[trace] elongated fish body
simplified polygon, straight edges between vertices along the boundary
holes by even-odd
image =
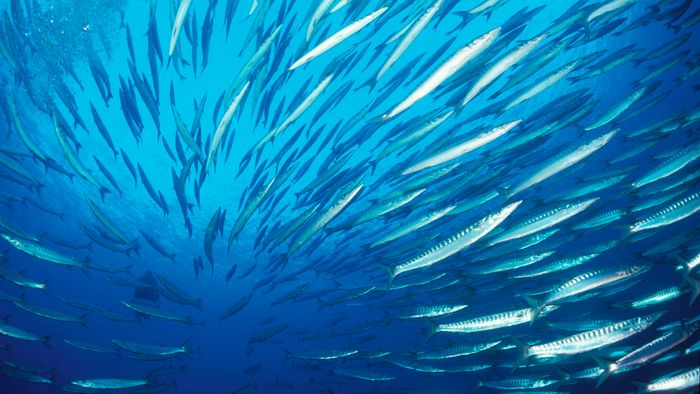
[[[524,272],[520,272],[511,274],[510,277],[515,279],[530,278],[549,274],[565,270],[585,263],[598,256],[600,253],[592,253],[585,255],[557,260],[551,263],[528,270]]]
[[[550,256],[556,252],[553,251],[546,251],[546,252],[513,258],[501,261],[496,264],[478,269],[475,273],[482,275],[518,269],[532,265]]]
[[[175,50],[180,32],[185,18],[189,8],[193,0],[182,0],[178,8],[174,23],[172,28],[170,42],[169,51],[169,55],[171,58]]]
[[[519,119],[496,127],[489,131],[479,134],[468,140],[450,148],[432,156],[414,165],[403,171],[402,175],[405,175],[420,171],[424,169],[440,165],[455,159],[483,146],[499,138],[518,125],[523,119]]]
[[[291,71],[303,65],[334,47],[343,41],[361,30],[388,10],[388,7],[384,7],[352,23],[334,34],[319,44],[293,63],[289,69]]]
[[[156,356],[173,356],[185,354],[189,352],[186,346],[172,347],[154,345],[137,343],[129,341],[113,339],[112,342],[121,348],[128,351],[135,353]]]
[[[208,169],[212,160],[216,154],[219,145],[237,108],[239,105],[249,86],[250,82],[246,82],[238,94],[233,100],[227,109],[219,123],[216,130],[210,146],[206,161],[205,168]]]
[[[649,295],[633,301],[628,303],[629,307],[637,309],[644,308],[657,305],[668,302],[672,300],[676,299],[686,292],[679,286],[673,286],[658,291]]]
[[[582,145],[571,151],[567,151],[555,158],[512,190],[509,190],[509,195],[513,196],[529,188],[534,185],[539,183],[583,160],[606,145],[616,134],[618,130],[614,130]]]
[[[677,391],[678,392],[684,390],[697,388],[700,384],[700,367],[696,367],[685,371],[663,377],[655,380],[643,386],[642,389],[644,393]]]
[[[695,160],[700,156],[700,143],[695,143],[685,147],[671,157],[667,159],[633,183],[634,188],[638,188],[667,177],[679,171]]]
[[[418,20],[413,23],[410,29],[406,34],[386,61],[376,76],[377,82],[401,56],[430,21],[438,10],[444,0],[438,0],[422,14]]]
[[[364,186],[364,184],[358,182],[358,184],[353,188],[345,193],[324,212],[316,219],[303,228],[293,239],[287,252],[287,257],[289,258],[305,244],[310,238],[323,228],[334,218],[349,204],[350,204]]]
[[[37,306],[28,304],[23,301],[15,301],[14,304],[20,308],[28,312],[40,317],[53,320],[64,322],[74,322],[79,323],[85,326],[87,321],[86,317],[78,317],[74,316],[58,311],[51,310],[46,308],[37,307]]]
[[[427,189],[417,189],[397,198],[392,199],[387,201],[382,204],[378,204],[363,213],[355,220],[354,225],[358,225],[376,218],[398,209],[412,201],[424,192]]]
[[[126,389],[144,386],[150,383],[145,379],[134,379],[112,378],[97,378],[93,379],[88,379],[72,381],[70,384],[88,389],[96,389],[100,390],[113,389]]]
[[[490,349],[502,342],[500,341],[493,341],[484,343],[463,345],[453,347],[440,351],[431,352],[419,354],[417,355],[417,359],[422,360],[443,360],[475,354]]]
[[[38,335],[24,330],[20,328],[12,326],[0,321],[0,334],[13,338],[26,341],[31,341],[42,342],[48,345],[49,337],[45,336]]]
[[[394,152],[410,145],[427,135],[433,130],[442,124],[454,114],[454,110],[451,110],[433,119],[421,127],[401,137],[392,140],[380,153],[377,157],[376,161],[380,161]]]
[[[252,152],[257,152],[264,147],[264,145],[271,141],[293,123],[300,116],[306,111],[317,98],[326,88],[333,78],[334,74],[330,74],[323,79],[295,109],[282,123],[266,135],[253,147]]]
[[[104,225],[107,230],[119,240],[125,244],[130,246],[134,250],[138,249],[137,245],[132,241],[127,238],[107,217],[97,205],[89,198],[85,197],[87,203],[92,212],[97,219]]]
[[[618,342],[638,333],[643,331],[653,324],[664,312],[634,318],[622,321],[593,330],[575,334],[571,336],[550,342],[529,346],[525,350],[525,357],[526,359],[532,356],[549,356],[570,355],[582,353],[593,350]]]
[[[238,236],[249,219],[261,203],[264,201],[275,182],[276,178],[272,178],[268,183],[261,188],[252,199],[248,202],[243,210],[234,223],[229,235],[228,242],[228,247],[230,248],[233,242]]]
[[[611,108],[607,113],[602,116],[592,124],[584,128],[587,131],[593,130],[608,124],[618,118],[618,117],[646,94],[648,87],[644,86],[633,93],[624,100]]]
[[[465,64],[476,57],[492,44],[501,32],[499,27],[488,32],[477,38],[469,44],[459,50],[451,57],[446,61],[434,72],[415,90],[403,101],[396,106],[388,113],[383,116],[384,119],[389,119],[399,114],[409,108],[419,100],[429,94],[443,82],[460,70]]]
[[[80,261],[70,256],[62,254],[37,243],[30,241],[12,237],[4,233],[0,233],[1,236],[11,245],[18,250],[41,260],[47,261],[55,264],[79,268],[85,270],[88,266],[86,261]]]
[[[613,209],[615,210],[608,211],[576,224],[572,226],[572,229],[579,230],[590,229],[599,227],[607,225],[621,219],[627,215],[627,211],[623,209]]]
[[[564,78],[576,68],[578,62],[572,62],[539,82],[512,99],[502,110],[506,111],[528,100],[551,87]]]
[[[520,309],[483,316],[467,320],[450,323],[443,323],[435,325],[433,332],[469,333],[487,331],[519,325],[527,323],[531,321],[534,312],[529,308]],[[548,313],[557,309],[558,306],[550,305],[543,309],[543,313]]]
[[[64,132],[62,131],[54,114],[53,116],[54,128],[59,144],[66,159],[81,177],[87,181],[91,185],[98,189],[102,197],[104,198],[104,194],[109,192],[109,190],[102,186],[86,168],[73,151],[68,145],[68,144],[64,137]]]
[[[332,350],[312,352],[294,353],[292,356],[296,358],[311,360],[334,360],[348,357],[356,354],[360,351],[354,349],[352,350]]]
[[[613,0],[601,5],[589,14],[586,20],[587,23],[590,24],[596,19],[606,14],[611,12],[618,11],[624,7],[632,5],[637,0]]]
[[[334,370],[335,373],[346,376],[368,381],[388,381],[396,379],[396,377],[390,375],[378,373],[370,371],[358,370],[354,370],[339,368]]]
[[[450,213],[456,206],[452,205],[443,209],[431,212],[419,218],[412,222],[398,228],[395,231],[388,234],[374,242],[369,246],[373,248],[412,233],[436,221]]]
[[[140,313],[150,316],[155,317],[166,320],[176,321],[188,324],[192,324],[192,320],[190,316],[183,316],[177,315],[165,310],[161,309],[157,307],[135,302],[122,301],[121,303],[128,308]]]
[[[531,234],[538,232],[556,225],[582,212],[598,200],[597,196],[596,198],[570,203],[557,207],[533,217],[499,234],[496,238],[488,243],[492,246],[507,241],[524,237]]]
[[[648,363],[671,350],[683,342],[687,339],[700,328],[700,324],[696,323],[669,332],[637,348],[633,351],[618,359],[608,365],[605,373],[601,375],[597,385],[598,386],[611,374],[619,370],[624,370],[636,366]]]
[[[529,300],[528,301],[533,307],[537,311],[546,305],[568,298],[611,284],[636,276],[651,269],[646,265],[632,265],[632,266],[615,269],[611,269],[603,268],[590,271],[576,276],[558,286],[547,295],[539,305]],[[531,314],[535,319],[539,312]]]
[[[479,380],[479,386],[481,386],[501,390],[516,390],[520,393],[527,389],[539,389],[549,387],[560,384],[560,380],[556,379],[550,379],[534,376],[520,376],[518,377],[495,380],[483,381]]]
[[[309,42],[310,40],[315,26],[329,8],[333,4],[333,0],[322,0],[316,9],[309,22],[306,32],[306,41]]]
[[[630,232],[637,232],[661,227],[669,225],[689,217],[700,209],[700,193],[693,193],[682,199],[678,200],[672,204],[658,211],[652,215],[639,220],[630,226]]]
[[[539,45],[548,35],[544,34],[536,37],[526,42],[515,50],[504,57],[487,70],[473,86],[461,103],[462,107],[466,106],[473,99],[483,90],[509,69],[523,58]]]
[[[16,100],[14,95],[8,95],[8,104],[12,118],[13,123],[18,134],[20,138],[29,151],[37,158],[42,161],[46,161],[46,156],[30,138],[23,126],[20,118],[18,112],[17,114]]]
[[[419,307],[415,308],[411,314],[405,315],[401,317],[405,319],[414,318],[429,318],[443,316],[451,314],[459,311],[467,307],[466,303],[465,305],[443,305],[431,306]]]
[[[447,258],[459,252],[473,243],[477,241],[497,227],[504,220],[520,205],[521,201],[516,201],[498,211],[483,218],[477,222],[448,238],[425,252],[403,264],[392,267],[386,267],[389,274],[389,282],[391,283],[397,275],[414,270],[430,266]]]

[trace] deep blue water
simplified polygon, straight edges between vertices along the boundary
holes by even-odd
[[[331,1],[306,41],[307,28],[321,2],[192,0],[172,56],[168,54],[178,1],[0,1],[4,15],[0,35],[2,90],[0,129],[0,232],[16,239],[36,238],[41,245],[85,263],[84,270],[53,264],[31,256],[2,241],[3,277],[20,274],[45,285],[44,291],[0,280],[0,314],[9,325],[50,338],[47,344],[0,336],[1,360],[40,367],[55,387],[5,376],[19,370],[2,368],[0,393],[42,393],[60,390],[74,380],[98,378],[149,379],[152,389],[187,393],[262,392],[499,392],[477,384],[516,376],[560,380],[542,391],[591,392],[597,380],[565,378],[558,369],[570,374],[596,366],[593,356],[615,359],[661,336],[660,327],[699,316],[698,303],[690,303],[699,268],[686,281],[676,266],[698,255],[697,213],[649,230],[630,231],[630,226],[698,192],[699,84],[698,5],[691,1],[629,1],[631,5],[595,16],[610,1],[499,1],[463,20],[482,1],[354,1],[332,12],[341,1]],[[586,272],[627,267],[641,263],[647,271],[555,303],[559,309],[528,324],[474,333],[430,333],[431,326],[529,307],[523,294],[543,292]],[[575,334],[553,326],[558,322],[618,321],[666,311],[648,328],[619,342],[544,363],[519,363],[515,342],[544,343]],[[380,264],[393,267],[417,257],[471,225],[520,200],[513,213],[482,239],[433,265],[397,275],[393,282]],[[144,294],[113,280],[136,282],[148,272],[157,273],[202,302],[201,309],[169,300],[160,281],[148,290],[159,295],[155,306],[191,320],[189,324],[141,315],[123,305]],[[402,113],[384,118],[461,48],[498,26],[502,28],[492,44]],[[699,366],[699,351],[611,376],[599,392],[632,392],[634,385]],[[540,213],[597,197],[583,212],[518,240],[489,245],[499,234]],[[63,340],[76,340],[117,349],[112,340],[188,348],[188,355],[158,360],[138,360],[126,349],[110,355],[77,349]],[[522,122],[496,140],[437,166],[404,176],[402,171],[472,137],[517,119]],[[513,190],[556,157],[618,128],[608,143],[582,160],[511,196]],[[462,107],[462,99],[488,70],[526,42],[546,32],[541,42]],[[387,10],[348,38],[302,66],[289,71],[291,64],[336,32],[385,6]],[[394,37],[437,3],[437,12],[377,84],[370,83],[413,25]],[[339,214],[316,231],[285,261],[289,246],[358,183],[364,186]],[[579,266],[533,278],[515,278],[518,274],[563,258],[588,254],[608,243],[615,243]],[[383,246],[371,248],[373,242],[421,216],[451,206],[452,213]],[[493,349],[448,360],[420,361],[420,353],[501,340]],[[634,184],[669,157],[693,145],[682,168],[642,187]],[[218,124],[247,81],[248,85],[209,168],[204,164]],[[250,157],[245,156],[267,133],[281,125],[330,74],[329,83],[292,123]],[[425,188],[412,201],[360,224],[355,220],[391,197]],[[507,103],[576,60],[571,72],[537,95],[506,110]],[[417,306],[469,304],[449,317],[402,319]],[[454,109],[443,123],[384,158],[381,153],[387,146]],[[674,285],[684,293],[673,300],[637,310],[628,305],[633,301]],[[553,254],[527,267],[477,273],[508,259],[546,252]],[[28,312],[16,304],[36,306],[87,318],[85,324],[52,320]],[[206,255],[206,230],[218,208],[226,212],[212,247],[212,263]],[[134,322],[115,321],[66,303],[66,299],[93,304]],[[593,229],[577,229],[577,225],[617,208],[623,217]],[[606,188],[566,199],[592,180],[626,175]],[[598,128],[588,127],[643,87],[644,94]],[[256,65],[236,86],[230,86],[270,35],[275,37]],[[288,225],[318,204],[310,219],[269,250]],[[60,147],[53,119],[65,118],[58,131],[79,162],[76,169]],[[142,124],[137,139],[127,124],[132,101]],[[352,353],[332,360],[311,360],[309,352],[340,351]],[[550,132],[507,150],[508,143],[548,126]],[[230,232],[247,209],[255,209],[229,247]],[[696,333],[663,355],[681,353],[700,340]],[[99,133],[93,112],[97,113],[112,140],[116,155]],[[551,237],[526,249],[521,241],[558,229]],[[249,297],[250,301],[232,317],[219,319],[223,311]],[[172,174],[184,174],[184,198],[177,195]],[[349,371],[385,377],[387,381],[369,381],[347,375]],[[158,130],[143,96],[156,100]],[[112,97],[105,101],[96,80],[107,80]],[[172,259],[162,255],[145,240],[150,234]],[[129,272],[105,273],[98,266],[129,267]],[[149,195],[138,166],[150,182],[160,205]],[[518,83],[508,87],[540,59],[546,60]],[[107,168],[121,192],[111,184],[94,159]],[[663,196],[668,200],[639,211],[643,204]],[[460,164],[434,180],[425,175]],[[404,180],[421,180],[421,185],[402,190]],[[89,207],[89,200],[105,215],[101,222]],[[156,63],[157,95],[148,53]],[[136,182],[123,158],[136,165]],[[89,178],[110,191],[103,197]],[[265,195],[258,207],[251,205],[261,190]],[[134,83],[134,74],[145,83],[143,92]],[[154,53],[156,40],[162,51],[162,63]],[[84,229],[113,250],[92,241]],[[478,372],[448,371],[469,366]],[[18,121],[31,144],[17,132]],[[207,65],[203,42],[209,42]],[[182,139],[189,133],[195,146]]]

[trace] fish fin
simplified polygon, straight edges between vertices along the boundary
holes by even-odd
[[[432,319],[428,319],[427,322],[430,326],[422,332],[427,335],[426,339],[425,340],[426,343],[430,341],[434,336],[437,332],[437,324]]]
[[[167,256],[174,264],[175,262],[176,253],[173,253]]]
[[[99,193],[100,191],[100,196],[103,203],[104,201],[105,194],[110,193],[110,190],[102,186],[100,186]]]
[[[516,364],[513,369],[513,371],[519,367],[523,365],[527,366],[528,360],[530,356],[528,349],[530,348],[527,342],[521,339],[514,336],[510,336],[510,338],[515,345],[518,349],[518,356]]]
[[[697,298],[700,293],[700,279],[694,278],[690,276],[689,272],[686,269],[683,273],[683,279],[686,284],[688,284],[691,290],[691,296],[690,300],[689,305],[693,305]]]
[[[53,349],[50,342],[51,340],[51,336],[43,336],[41,340],[42,343],[50,349]]]
[[[80,317],[80,324],[85,328],[89,330],[88,322],[87,317],[88,319],[88,315],[87,313]]]
[[[604,370],[598,378],[595,388],[597,389],[608,379],[611,374],[610,367],[611,361],[599,356],[593,356],[593,360],[595,361],[598,366]]]
[[[539,300],[538,300],[534,297],[526,295],[523,295],[523,297],[530,307],[531,307],[532,311],[532,316],[530,321],[530,325],[531,325],[541,312],[543,307],[543,305],[541,305]]]
[[[388,281],[388,285],[386,285],[390,287],[392,285],[395,278],[396,277],[395,268],[392,266],[380,263],[376,264],[388,273],[389,276]]]

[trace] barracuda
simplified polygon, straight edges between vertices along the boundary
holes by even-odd
[[[0,232],[0,236],[4,239],[11,245],[18,250],[32,256],[45,261],[60,265],[79,268],[84,271],[88,268],[89,257],[82,261],[76,259],[45,247],[37,243],[31,241],[14,238],[9,235]]]
[[[594,139],[572,150],[566,151],[556,157],[542,168],[527,178],[520,184],[512,190],[508,190],[508,196],[511,197],[555,175],[581,161],[600,149],[608,143],[617,133],[620,129],[617,129]]]
[[[700,323],[695,323],[667,333],[640,347],[613,362],[607,363],[604,360],[596,359],[599,364],[606,371],[599,377],[596,388],[603,384],[610,375],[618,371],[629,369],[633,367],[648,363],[666,353],[685,341],[697,331],[700,327]]]
[[[681,391],[683,390],[697,388],[700,384],[700,367],[696,367],[682,372],[672,374],[655,380],[647,384],[642,386],[642,390],[647,393],[654,392]]]
[[[189,353],[190,351],[185,345],[177,347],[159,346],[158,345],[142,344],[124,340],[112,339],[113,343],[123,349],[133,353],[144,354],[146,355],[164,357],[175,356]]]
[[[487,331],[519,325],[527,323],[531,321],[533,316],[533,311],[530,307],[516,310],[498,313],[475,318],[467,320],[450,323],[443,323],[434,325],[431,330],[430,335],[440,332],[463,333],[469,333]],[[541,311],[546,314],[555,310],[559,307],[552,305],[548,305]]]
[[[585,230],[600,227],[611,223],[621,219],[627,215],[627,211],[624,209],[615,209],[598,215],[574,225],[570,227],[575,230]]]
[[[487,216],[479,221],[448,238],[420,255],[403,264],[392,267],[384,265],[379,265],[389,273],[389,284],[392,283],[395,277],[403,273],[422,268],[428,267],[445,259],[457,253],[480,239],[494,229],[512,213],[521,203],[521,200],[507,206],[497,212]]]
[[[376,81],[378,81],[401,56],[411,44],[430,21],[438,10],[444,0],[437,0],[431,7],[427,9],[413,25],[386,61],[376,76]]]
[[[555,261],[540,267],[516,274],[511,274],[510,277],[516,279],[529,278],[553,273],[561,271],[581,265],[591,260],[599,255],[599,253],[592,253],[585,255],[561,259]]]
[[[356,184],[353,188],[341,195],[341,197],[315,220],[311,222],[299,233],[295,237],[291,242],[290,246],[286,254],[286,258],[289,258],[305,244],[309,239],[328,224],[334,218],[343,211],[344,208],[353,201],[364,185],[358,180]]]
[[[293,63],[289,68],[290,71],[295,69],[303,65],[334,47],[349,37],[357,33],[388,10],[388,7],[384,7],[352,23],[334,34],[319,44]]]
[[[465,106],[477,96],[481,91],[487,87],[510,68],[526,56],[544,40],[548,37],[545,33],[525,42],[519,47],[501,59],[485,72],[473,86],[461,103],[461,107]]]
[[[481,275],[489,274],[518,269],[534,264],[550,256],[556,252],[554,251],[547,251],[545,252],[517,257],[502,261],[494,265],[479,269],[474,273]]]
[[[545,296],[543,300],[539,301],[529,296],[524,297],[533,310],[532,317],[533,321],[537,318],[543,308],[552,303],[587,292],[591,290],[637,276],[648,271],[651,267],[648,265],[633,265],[628,267],[613,269],[603,268],[591,271],[578,275],[556,287]]]
[[[687,218],[700,210],[700,193],[693,193],[684,198],[679,200],[648,217],[639,220],[629,227],[631,233],[637,232],[666,226]]]
[[[441,351],[416,354],[416,360],[442,360],[466,356],[478,353],[492,348],[501,343],[501,341],[493,341],[484,343],[463,345],[451,347]]]
[[[443,316],[451,314],[459,311],[467,307],[469,305],[464,304],[460,305],[443,305],[433,306],[419,307],[415,308],[412,313],[400,317],[404,319],[417,318],[429,318]]]
[[[502,136],[515,127],[523,120],[521,119],[501,125],[490,130],[479,134],[468,140],[450,148],[432,156],[410,167],[402,172],[402,175],[410,174],[432,167],[440,165],[455,159],[492,142]]]
[[[522,347],[522,359],[526,361],[529,357],[536,356],[548,356],[571,355],[582,353],[597,349],[623,340],[631,336],[643,331],[653,324],[664,312],[653,314],[617,322],[613,324],[593,330],[580,333],[554,341],[540,344]]]
[[[556,225],[582,212],[599,199],[598,197],[587,200],[570,203],[563,205],[540,214],[525,221],[511,228],[496,236],[496,238],[490,241],[488,245],[492,246],[507,241],[524,237],[531,234],[541,231]]]
[[[382,116],[385,119],[389,119],[401,113],[409,108],[418,101],[433,91],[442,83],[457,72],[468,62],[476,57],[480,54],[493,43],[500,33],[501,28],[499,27],[488,32],[477,38],[469,44],[459,50],[451,57],[446,61],[433,73],[414,91],[403,101],[396,106],[388,113]]]
[[[700,142],[689,145],[658,165],[632,184],[636,189],[667,177],[679,171],[695,160],[700,156]]]
[[[77,386],[89,389],[105,390],[106,389],[126,389],[144,386],[150,382],[145,379],[134,379],[112,378],[97,378],[95,379],[88,379],[72,381],[71,384]]]
[[[395,231],[388,234],[378,240],[373,242],[369,247],[373,248],[414,232],[438,220],[451,212],[457,206],[453,205],[442,209],[431,212],[415,220],[400,227]]]

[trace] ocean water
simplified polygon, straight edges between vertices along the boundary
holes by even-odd
[[[698,342],[698,249],[700,85],[700,4],[691,0],[642,1],[504,0],[478,1],[108,0],[1,0],[3,19],[0,31],[0,234],[0,277],[0,393],[99,392],[162,392],[205,393],[254,392],[343,393],[592,392],[603,370],[582,371],[626,358],[633,365],[612,375],[596,390],[613,393],[653,389],[645,385],[673,374],[694,373],[677,392],[697,392]],[[532,314],[509,326],[502,315],[474,332],[444,332],[448,324],[511,311]],[[570,340],[574,348],[536,357],[539,345],[598,329]],[[670,331],[665,346],[648,345]],[[599,330],[621,321],[630,329]],[[91,378],[93,384],[113,384],[122,388],[88,388]],[[437,306],[455,310],[438,317]],[[669,297],[646,298],[665,289]],[[576,277],[586,285],[564,286]]]

